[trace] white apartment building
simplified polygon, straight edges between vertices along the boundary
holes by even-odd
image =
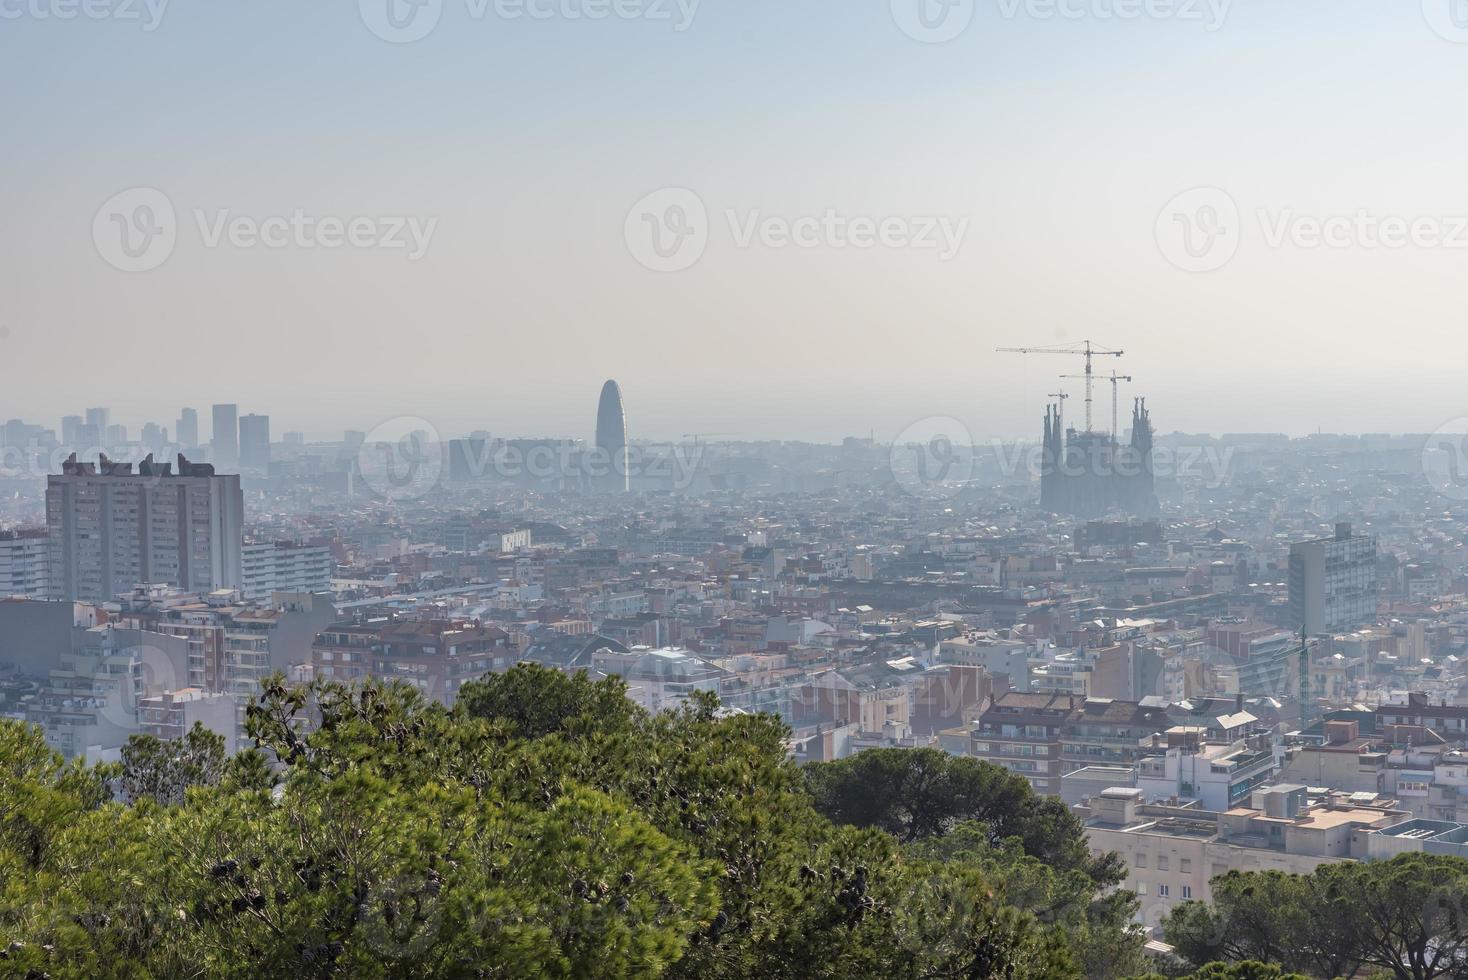
[[[247,542],[242,549],[242,595],[247,600],[268,599],[272,592],[316,593],[330,591],[334,559],[328,546],[323,544],[301,544],[285,541]]]
[[[20,531],[0,531],[0,598],[15,597],[43,600],[49,596],[49,543],[45,530],[24,530]]]
[[[1224,743],[1203,741],[1205,728],[1177,726],[1166,731],[1168,745],[1161,753],[1143,758],[1137,765],[1136,788],[1142,790],[1147,799],[1163,799],[1195,802],[1206,810],[1223,812],[1245,804],[1254,788],[1273,779],[1278,767],[1278,760],[1271,745],[1261,740]]]

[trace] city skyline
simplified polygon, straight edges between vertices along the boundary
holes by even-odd
[[[30,977],[628,977],[693,980],[985,977],[1062,980],[1468,977],[1468,729],[1468,338],[1461,324],[1468,140],[1451,100],[1468,80],[1468,0],[362,0],[184,4],[170,0],[0,0],[0,130],[10,136],[0,208],[0,859],[6,903],[1,973]]]

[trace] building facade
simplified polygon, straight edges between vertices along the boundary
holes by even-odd
[[[240,464],[239,447],[238,406],[234,404],[215,404],[212,410],[211,461],[219,473],[237,473]]]
[[[242,548],[242,595],[246,600],[268,599],[273,592],[314,593],[330,591],[334,559],[328,546],[324,544],[306,544],[287,541],[247,542]]]
[[[238,419],[239,455],[239,467],[241,472],[254,476],[267,476],[271,460],[270,421],[269,416],[254,414],[248,414]]]
[[[1350,523],[1339,523],[1333,537],[1292,544],[1289,556],[1289,608],[1293,624],[1311,636],[1375,621],[1377,609],[1377,539],[1372,536],[1354,534]]]
[[[134,472],[133,464],[113,463],[103,455],[97,464],[78,462],[74,453],[63,465],[63,474],[49,476],[46,497],[49,550],[49,596],[55,600],[107,601],[141,583],[169,584],[195,593],[242,587],[243,499],[238,476],[216,476],[211,466],[190,463],[180,454],[176,474],[170,464],[154,464],[150,455]]]
[[[627,428],[624,408],[620,389],[616,381],[608,380],[603,387],[599,401],[597,417],[595,446],[597,451],[597,469],[606,468],[607,472],[603,474],[589,474],[593,479],[594,484],[605,492],[627,492],[630,488],[630,476],[627,463]]]
[[[0,597],[20,597],[32,599],[46,599],[49,595],[49,542],[45,530],[0,531]]]

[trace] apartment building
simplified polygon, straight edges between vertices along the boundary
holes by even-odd
[[[1125,861],[1129,872],[1123,886],[1136,892],[1141,903],[1137,918],[1144,925],[1156,927],[1178,903],[1189,900],[1211,901],[1211,880],[1230,871],[1277,871],[1303,875],[1328,862],[1371,857],[1366,841],[1374,833],[1410,819],[1408,814],[1392,805],[1359,805],[1343,794],[1332,794],[1311,798],[1305,786],[1284,784],[1253,790],[1251,804],[1219,812],[1201,808],[1143,804],[1144,792],[1141,788],[1112,788],[1091,799],[1089,808],[1082,811],[1089,849],[1096,856],[1115,850]]]
[[[593,653],[593,671],[621,676],[628,686],[628,697],[648,710],[654,712],[675,708],[695,691],[715,692],[728,675],[723,669],[683,649],[635,647],[623,654],[607,647]]]
[[[67,758],[83,758],[90,762],[112,758],[129,737],[143,729],[140,706],[144,697],[177,688],[185,671],[186,643],[180,639],[143,630],[124,628],[109,624],[74,631],[70,652],[60,657],[58,668],[51,670],[39,693],[24,704],[24,720],[43,727],[47,744]]]
[[[1434,705],[1425,693],[1409,692],[1375,708],[1377,731],[1385,731],[1388,726],[1399,725],[1427,728],[1437,733],[1447,740],[1459,744],[1468,743],[1468,706],[1447,704],[1444,700]]]
[[[107,601],[141,583],[166,583],[194,593],[242,587],[243,499],[238,476],[215,476],[212,466],[190,463],[180,454],[177,473],[169,463],[154,463],[150,455],[134,470],[132,463],[113,463],[104,454],[96,464],[78,462],[74,453],[63,465],[63,473],[47,477],[46,504],[49,547],[49,595],[54,600]]]
[[[450,619],[392,621],[379,626],[370,644],[371,676],[384,681],[400,680],[416,687],[429,698],[452,707],[463,684],[492,672],[507,670],[515,661],[515,652],[508,642],[510,636],[501,628]],[[335,679],[350,679],[361,676],[355,654],[368,652],[360,635],[343,624],[323,629],[313,650],[312,662],[346,668],[350,673],[344,677],[333,675]],[[353,654],[353,659],[342,662],[341,653]]]
[[[982,667],[990,677],[1005,676],[1011,689],[1021,692],[1030,691],[1030,662],[1035,653],[1033,645],[1021,641],[1005,639],[992,632],[970,631],[939,642],[939,658],[942,662],[967,666]]]
[[[1159,753],[1147,755],[1138,762],[1136,785],[1148,799],[1166,799],[1198,803],[1203,809],[1225,811],[1247,803],[1253,790],[1275,778],[1278,765],[1271,739],[1263,735],[1232,743],[1209,742],[1205,740],[1206,729],[1175,726],[1164,732],[1165,746]]]
[[[298,592],[313,593],[330,591],[335,560],[328,545],[320,543],[303,543],[288,541],[247,542],[242,549],[242,596],[248,600],[268,600],[273,592]]]
[[[1377,538],[1354,534],[1350,523],[1338,523],[1333,537],[1292,544],[1289,555],[1289,607],[1293,624],[1311,636],[1375,621],[1377,606]]]
[[[1171,727],[1166,705],[1159,699],[1148,699],[1140,702],[1097,698],[1088,698],[1079,702],[1064,723],[1060,731],[1062,773],[1089,766],[1133,766],[1153,748],[1152,736]]]
[[[46,599],[50,593],[49,570],[50,549],[47,533],[44,529],[0,531],[0,598],[15,597],[34,599]]]
[[[166,740],[182,738],[196,723],[225,738],[225,755],[233,755],[241,747],[236,721],[236,705],[232,696],[221,693],[208,693],[195,688],[184,688],[177,690],[140,697],[138,711],[141,732]]]
[[[1061,732],[1080,703],[1073,695],[1028,693],[1011,691],[998,697],[959,741],[945,740],[947,747],[1003,767],[1026,778],[1037,793],[1058,797],[1061,788],[1060,779],[1065,771],[1061,757]]]
[[[364,624],[344,623],[334,624],[318,635],[312,645],[311,661],[314,677],[324,680],[351,684],[371,677],[374,663],[374,656],[385,621]]]

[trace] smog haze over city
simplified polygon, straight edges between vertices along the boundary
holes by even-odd
[[[4,360],[22,364],[52,360],[56,342],[107,354],[88,386],[135,425],[177,409],[157,384],[130,383],[163,368],[184,400],[265,403],[313,438],[402,414],[507,434],[583,435],[584,390],[614,372],[637,397],[640,436],[667,439],[692,429],[824,441],[871,431],[888,440],[927,414],[956,416],[982,439],[1030,434],[1050,365],[996,358],[993,347],[1108,338],[1181,432],[1430,432],[1458,414],[1452,365],[1465,343],[1453,291],[1468,238],[1468,196],[1458,175],[1468,142],[1447,101],[1468,70],[1451,3],[1210,0],[903,0],[872,2],[470,0],[182,5],[161,0],[9,0],[0,34],[0,71],[18,94],[0,107],[14,179],[6,183]],[[649,194],[690,190],[706,213],[689,216],[704,252],[677,273],[648,270],[626,240],[627,217]],[[100,209],[110,243],[143,200],[115,196],[141,187],[159,191],[172,209],[172,252],[155,269],[126,273],[100,255],[91,230]],[[52,373],[26,370],[5,385],[11,410],[54,418],[73,410]],[[369,220],[358,244],[325,245],[315,231],[259,243],[260,224],[299,213],[311,222]],[[1179,268],[1210,233],[1209,200],[1174,200],[1198,187],[1222,190],[1224,250],[1206,273]],[[843,223],[893,221],[889,237],[818,231],[796,245],[781,227],[830,214]],[[1189,216],[1199,224],[1177,259],[1169,235]],[[1312,227],[1347,220],[1336,238]],[[952,238],[922,226],[947,220]]]
[[[1468,418],[1460,289],[1468,253],[1468,135],[1451,103],[1468,79],[1468,0],[254,0],[0,0],[0,119],[9,165],[0,200],[0,978],[506,978],[1172,980],[1433,980],[1468,976]]]

